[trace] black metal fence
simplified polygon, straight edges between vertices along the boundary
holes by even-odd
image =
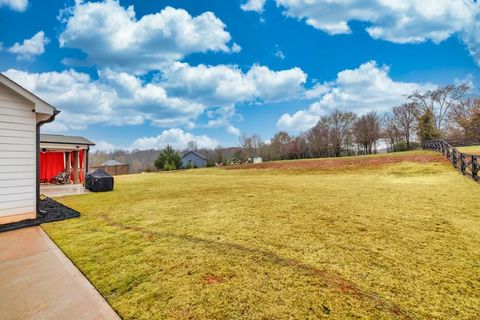
[[[423,143],[422,147],[427,150],[431,150],[441,152],[450,161],[452,165],[456,168],[464,175],[466,175],[478,182],[480,179],[479,175],[480,167],[478,159],[480,156],[476,155],[468,154],[460,152],[458,149],[452,146],[446,141],[435,140],[433,141],[427,141]]]

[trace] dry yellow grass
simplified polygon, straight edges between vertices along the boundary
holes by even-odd
[[[127,319],[314,319],[324,317],[339,319],[358,317],[378,318],[475,319],[480,313],[480,186],[454,171],[447,162],[424,163],[404,162],[375,167],[347,168],[325,174],[320,170],[241,170],[205,169],[171,173],[145,174],[116,177],[115,192],[61,198],[61,202],[81,212],[81,218],[44,225],[44,229],[92,282],[120,315]]]
[[[458,147],[457,149],[462,152],[465,153],[477,155],[480,155],[480,145],[475,145],[477,146]]]

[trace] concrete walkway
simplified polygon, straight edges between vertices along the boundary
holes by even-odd
[[[104,299],[91,284],[53,242],[39,226],[2,233],[0,233],[0,319],[120,319]]]

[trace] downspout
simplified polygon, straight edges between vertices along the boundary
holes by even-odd
[[[53,114],[51,117],[46,120],[41,121],[37,122],[36,127],[36,214],[38,214],[40,209],[39,210],[40,192],[40,180],[39,182],[40,176],[40,127],[44,124],[54,121],[56,114],[57,116],[60,112],[61,111],[55,109]]]
[[[85,188],[86,176],[88,172],[89,158],[89,154],[90,146],[87,146],[84,165],[85,166],[84,170],[84,174],[83,185]]]

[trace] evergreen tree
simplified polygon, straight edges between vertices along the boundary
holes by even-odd
[[[418,125],[417,132],[420,139],[422,143],[429,140],[435,140],[441,138],[440,132],[436,129],[435,124],[435,120],[433,112],[430,110],[426,110],[418,119]]]
[[[173,170],[176,169],[180,168],[181,164],[181,158],[178,152],[177,152],[169,145],[168,145],[162,150],[161,150],[154,164],[157,169]]]

